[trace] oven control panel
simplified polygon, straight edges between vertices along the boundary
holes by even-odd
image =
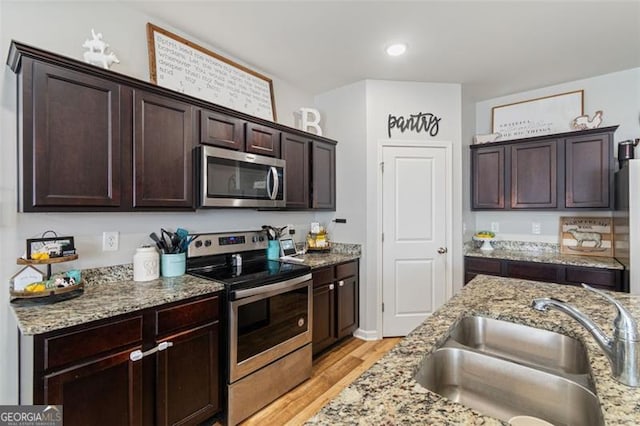
[[[188,258],[215,255],[240,252],[253,250],[266,249],[268,245],[267,236],[263,231],[240,231],[242,232],[224,233],[196,234],[188,248]]]

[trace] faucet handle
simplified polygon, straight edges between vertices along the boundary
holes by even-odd
[[[586,284],[582,283],[582,286],[587,290],[597,294],[604,298],[616,307],[617,315],[614,321],[614,335],[627,340],[636,341],[640,341],[640,336],[638,332],[637,323],[629,311],[617,300],[601,290],[598,290]]]

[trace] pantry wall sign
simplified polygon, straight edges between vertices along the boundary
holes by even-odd
[[[570,92],[554,95],[493,107],[492,112],[492,133],[500,133],[500,141],[575,131],[570,125],[575,118],[584,114],[583,90]]]
[[[261,74],[153,24],[147,23],[147,37],[149,56],[150,79],[155,84],[254,116],[276,122],[276,114],[272,80]]]

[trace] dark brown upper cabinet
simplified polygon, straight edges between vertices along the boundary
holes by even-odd
[[[223,114],[207,110],[200,110],[200,143],[236,150],[244,151],[245,147],[245,122],[237,118]]]
[[[310,189],[309,183],[311,166],[309,153],[310,151],[310,141],[305,138],[283,132],[281,144],[281,158],[286,161],[286,204],[287,208],[300,208],[302,209],[310,207],[310,201],[309,197]]]
[[[317,140],[311,142],[312,175],[311,186],[311,198],[312,202],[311,207],[315,209],[336,210],[336,170],[335,145]]]
[[[471,163],[473,178],[473,207],[480,209],[501,209],[505,207],[505,188],[504,183],[505,175],[504,171],[505,167],[505,146],[499,146],[495,147],[489,147],[482,149],[472,150]]]
[[[276,157],[280,158],[280,131],[273,128],[256,124],[251,122],[246,122],[246,142],[245,151],[261,155]]]
[[[240,112],[70,58],[12,41],[6,63],[17,76],[18,98],[19,191],[21,212],[132,211],[195,210],[198,185],[195,146],[205,144],[287,160],[288,209],[312,209],[335,210],[335,141]],[[283,154],[280,140],[287,145]]]
[[[517,144],[510,147],[511,171],[511,197],[510,204],[512,209],[521,209],[544,208],[554,209],[558,207],[557,198],[557,140]]]
[[[25,212],[66,210],[80,206],[110,208],[118,208],[121,203],[121,184],[120,85],[110,81],[71,70],[27,59],[23,64],[20,98],[22,102],[21,111],[22,166],[25,171],[22,176],[22,207]]]
[[[566,208],[604,208],[613,207],[613,199],[614,195],[613,180],[610,172],[614,170],[612,150],[613,132],[606,133],[569,137],[565,139],[566,187]]]
[[[134,101],[134,187],[133,204],[134,208],[157,207],[182,207],[191,209],[195,208],[193,178],[194,119],[194,107],[186,103],[138,90],[133,93]]]
[[[613,136],[617,126],[488,144],[471,146],[471,186],[472,210],[536,210],[609,209],[613,208],[613,174],[614,170],[613,151]]]

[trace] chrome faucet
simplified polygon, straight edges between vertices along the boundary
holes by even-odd
[[[590,318],[574,307],[560,300],[552,298],[539,298],[532,301],[531,307],[539,311],[545,311],[549,309],[555,309],[565,313],[577,321],[590,332],[609,359],[614,379],[627,386],[636,387],[640,386],[640,336],[636,322],[629,312],[616,299],[601,291],[595,289],[583,283],[584,288],[603,297],[615,306],[617,313],[613,326],[613,336],[609,339],[603,332]]]

